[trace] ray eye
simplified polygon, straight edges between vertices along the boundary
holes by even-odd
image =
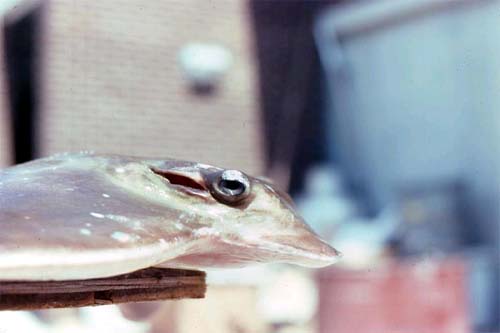
[[[239,181],[233,180],[220,180],[219,184],[219,188],[223,191],[229,193],[227,194],[236,195],[240,195],[244,192],[246,188],[245,184]]]
[[[248,197],[251,191],[251,185],[247,176],[243,173],[237,170],[225,170],[218,173],[211,183],[211,192],[215,199],[227,204],[236,204]]]

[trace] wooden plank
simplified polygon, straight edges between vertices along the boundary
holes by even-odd
[[[90,306],[131,302],[148,301],[188,298],[203,298],[206,290],[205,273],[201,271],[169,269],[149,268],[131,273],[113,277],[97,279],[66,281],[0,281],[0,310],[28,310],[54,308]]]

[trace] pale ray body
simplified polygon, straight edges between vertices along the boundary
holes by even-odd
[[[337,252],[319,239],[300,219],[286,197],[266,182],[250,177],[251,191],[248,198],[236,205],[224,203],[215,199],[209,187],[214,175],[224,170],[199,163],[171,160],[154,160],[130,157],[81,153],[59,155],[0,170],[0,280],[61,280],[106,277],[153,266],[195,268],[238,266],[258,262],[288,262],[317,267],[328,265],[336,260]]]

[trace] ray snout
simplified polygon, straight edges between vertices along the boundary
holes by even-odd
[[[328,266],[337,262],[341,254],[341,253],[325,242],[312,232],[306,230],[302,236],[281,235],[272,236],[270,240],[273,244],[276,250],[280,255],[280,260],[288,262],[292,262],[302,266],[317,268]]]
[[[341,253],[319,237],[304,221],[299,215],[293,213],[293,228],[285,228],[280,232],[265,235],[265,242],[275,250],[279,255],[280,261],[287,262],[291,262],[302,266],[316,268],[328,266],[335,263],[339,260]]]

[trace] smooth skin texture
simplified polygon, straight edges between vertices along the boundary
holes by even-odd
[[[236,170],[229,171],[205,164],[168,159],[158,160],[124,156],[77,153],[57,155],[8,168],[0,171],[0,280],[64,280],[106,277],[126,273],[151,266],[202,269],[209,267],[223,267],[242,266],[255,263],[283,262],[312,267],[322,267],[334,263],[338,257],[338,252],[320,239],[304,222],[296,212],[290,198],[265,181],[248,176]]]

